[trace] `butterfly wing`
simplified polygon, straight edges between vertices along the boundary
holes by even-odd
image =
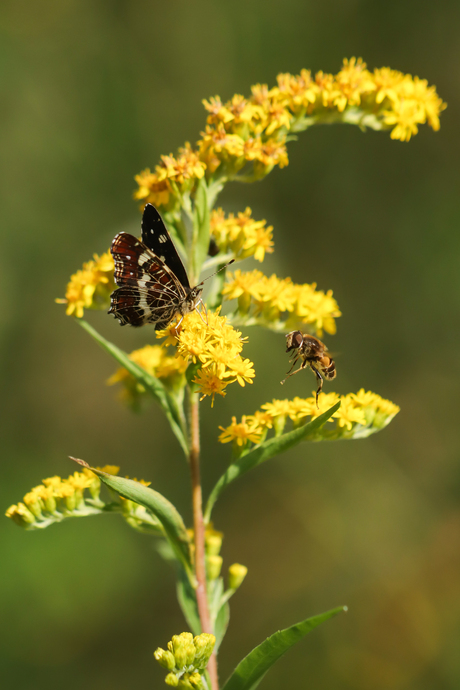
[[[174,244],[158,211],[152,204],[146,204],[143,215],[142,222],[142,239],[144,244],[157,256],[162,260],[175,275],[182,285],[186,288],[190,287],[187,273]]]
[[[109,313],[113,313],[122,325],[129,324],[135,326],[140,326],[149,323],[155,323],[157,329],[163,328],[174,318],[179,306],[184,300],[186,296],[184,289],[170,268],[142,242],[128,233],[119,233],[112,242],[111,251],[114,258],[115,268],[114,276],[116,282],[120,287],[112,293]]]

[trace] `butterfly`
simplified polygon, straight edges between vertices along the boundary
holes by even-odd
[[[136,327],[149,323],[154,324],[156,330],[165,329],[178,313],[182,317],[198,308],[199,304],[203,304],[202,298],[203,282],[191,289],[187,273],[165,225],[157,209],[151,204],[147,204],[144,209],[142,221],[142,241],[125,232],[118,233],[112,242],[111,249],[115,266],[114,277],[118,288],[111,295],[111,306],[108,313],[113,313],[121,325],[129,324]]]

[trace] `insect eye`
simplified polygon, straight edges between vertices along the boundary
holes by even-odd
[[[297,348],[301,346],[303,342],[303,336],[301,332],[297,331],[292,334],[292,338],[291,342],[293,347],[297,347]]]

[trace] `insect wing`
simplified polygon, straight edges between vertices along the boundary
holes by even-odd
[[[144,244],[166,264],[185,288],[189,288],[190,286],[186,271],[174,244],[158,211],[152,204],[147,204],[144,209],[142,224],[142,239]]]
[[[170,269],[146,245],[127,233],[119,233],[112,242],[111,251],[114,258],[115,268],[115,281],[120,287],[112,293],[109,313],[113,313],[122,325],[128,324],[139,326],[149,323],[155,323],[157,329],[165,327],[174,317],[178,306],[185,298],[184,289]]]

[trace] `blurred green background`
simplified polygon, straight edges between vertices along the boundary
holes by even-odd
[[[132,198],[133,175],[189,140],[195,142],[206,118],[200,99],[218,94],[226,99],[258,82],[274,83],[277,72],[308,69],[338,72],[343,57],[362,56],[370,67],[388,66],[429,79],[449,106],[438,134],[426,127],[408,144],[391,141],[389,135],[340,126],[311,129],[289,146],[290,165],[257,185],[227,187],[220,201],[229,212],[252,206],[254,216],[274,225],[276,250],[263,269],[332,290],[343,311],[336,336],[326,341],[337,356],[338,379],[326,388],[344,393],[366,387],[399,404],[403,410],[387,430],[365,441],[303,446],[258,469],[227,491],[215,513],[216,527],[226,532],[223,553],[227,565],[237,561],[249,566],[249,576],[233,601],[231,625],[219,658],[222,679],[244,655],[272,631],[343,603],[350,612],[324,625],[285,656],[263,681],[264,689],[317,687],[326,690],[451,690],[460,686],[460,470],[458,420],[459,331],[459,159],[460,5],[457,1],[261,0],[151,2],[146,0],[3,0],[0,10],[1,270],[2,455],[1,504],[5,510],[45,476],[74,472],[69,453],[96,465],[119,464],[126,475],[148,478],[190,518],[187,469],[166,424],[156,407],[137,417],[119,405],[115,390],[104,385],[115,366],[53,299],[63,295],[68,277],[96,252],[105,251],[116,231],[138,232],[140,217]],[[39,533],[26,533],[4,518],[1,522],[1,674],[6,686],[20,690],[161,688],[164,674],[152,659],[152,650],[186,628],[176,603],[172,575],[146,536],[134,533],[117,515],[70,521]],[[214,408],[203,402],[204,484],[208,490],[226,466],[229,451],[216,443],[219,424],[228,425],[232,414],[250,413],[270,398],[310,394],[315,380],[307,374],[278,386],[287,366],[283,336],[252,330],[245,354],[255,361],[257,376],[253,386],[232,386]],[[152,332],[120,329],[114,319],[95,312],[89,320],[105,335],[129,351],[148,342]]]

